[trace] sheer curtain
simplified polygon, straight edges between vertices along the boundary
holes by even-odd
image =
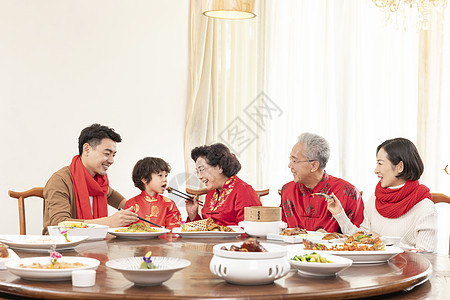
[[[195,164],[190,157],[190,152],[194,147],[219,142],[226,144],[238,157],[241,162],[242,166],[239,176],[254,186],[258,186],[258,174],[262,174],[262,166],[259,159],[255,154],[259,152],[259,140],[261,136],[261,129],[248,113],[258,100],[258,91],[262,91],[260,75],[264,73],[259,69],[261,65],[259,61],[262,57],[259,46],[260,36],[257,31],[262,18],[238,21],[214,19],[203,16],[201,12],[201,1],[191,1],[190,43],[191,51],[190,60],[191,88],[186,119],[185,152],[187,179],[187,185],[198,189],[201,185],[193,174]]]
[[[220,141],[230,146],[238,155],[243,167],[241,177],[256,188],[270,188],[271,192],[262,202],[266,205],[279,205],[278,189],[293,178],[287,166],[289,153],[299,134],[306,131],[317,133],[325,137],[330,143],[332,150],[327,172],[345,179],[364,191],[364,200],[372,194],[378,179],[374,173],[376,147],[388,138],[405,137],[416,143],[425,163],[425,172],[420,181],[436,192],[450,193],[450,177],[442,170],[450,161],[449,111],[450,84],[450,38],[449,13],[434,13],[430,30],[426,33],[417,30],[415,8],[406,7],[400,26],[388,24],[385,13],[370,1],[338,0],[264,0],[260,0],[256,19],[240,21],[210,20],[201,15],[200,1],[191,1],[191,62],[192,92],[189,100],[191,107],[187,113],[186,142],[187,170],[192,171],[193,167],[189,155],[191,149],[197,145]],[[251,141],[244,148],[232,143],[237,141],[223,135],[230,128],[243,133],[245,128],[253,140],[241,137],[240,141]]]
[[[378,179],[374,174],[376,146],[388,138],[403,136],[415,141],[418,127],[409,121],[417,115],[418,34],[415,30],[401,31],[384,26],[384,16],[370,1],[270,1],[272,14],[266,16],[267,20],[266,77],[265,92],[278,102],[285,112],[279,122],[270,122],[271,129],[265,137],[266,147],[272,155],[262,163],[272,170],[277,170],[277,174],[265,173],[265,181],[271,184],[272,189],[292,179],[287,164],[287,157],[298,135],[303,131],[315,132],[325,137],[330,143],[332,151],[327,170],[330,174],[342,177],[356,185],[367,196],[371,194]]]

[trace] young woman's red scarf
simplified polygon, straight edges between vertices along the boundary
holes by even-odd
[[[77,219],[93,219],[107,216],[107,197],[106,197],[109,185],[109,182],[106,174],[103,176],[96,174],[94,178],[91,176],[82,163],[79,155],[75,155],[70,166],[76,199],[77,215]],[[93,196],[92,209],[91,206],[89,196]]]
[[[378,183],[375,190],[375,198],[376,196],[375,204],[377,211],[383,216],[387,218],[397,218],[407,213],[412,207],[425,198],[431,199],[430,189],[424,185],[419,184],[418,180],[414,181],[408,180],[403,186],[397,189],[385,188],[381,187],[381,182]]]

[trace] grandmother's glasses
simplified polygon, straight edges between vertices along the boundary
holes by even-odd
[[[199,176],[199,175],[204,173],[205,170],[209,168],[209,166],[205,167],[199,167],[194,170],[196,171],[194,171],[197,176]]]

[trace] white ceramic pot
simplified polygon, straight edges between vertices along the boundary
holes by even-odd
[[[275,234],[279,233],[282,229],[286,228],[286,223],[282,222],[283,221],[267,222],[263,222],[245,221],[241,221],[240,223],[239,221],[239,226],[243,227],[245,232],[250,236],[265,237],[269,233],[275,233]]]
[[[272,283],[273,281],[283,277],[290,271],[290,264],[286,254],[286,249],[284,246],[262,243],[261,245],[266,248],[269,252],[237,252],[222,250],[219,249],[223,246],[228,248],[232,245],[238,245],[238,243],[228,243],[216,245],[213,248],[214,255],[210,263],[210,271],[215,275],[225,280],[230,283],[242,285],[259,285]]]

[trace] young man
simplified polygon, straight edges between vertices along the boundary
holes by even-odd
[[[336,232],[340,229],[339,225],[328,210],[326,198],[311,194],[318,193],[323,193],[329,195],[333,193],[340,199],[345,212],[354,225],[359,226],[363,220],[364,205],[360,193],[353,185],[342,179],[334,177],[328,174],[324,170],[330,155],[330,149],[328,143],[323,137],[309,133],[304,133],[299,136],[298,141],[292,149],[288,166],[293,174],[294,180],[284,185],[281,191],[281,205],[283,213],[283,221],[287,222],[289,228],[298,226],[307,230],[316,230],[323,229],[329,232]]]
[[[118,227],[127,225],[138,220],[137,215],[129,210],[121,210],[108,217],[107,204],[117,208],[123,208],[126,200],[121,194],[111,188],[106,174],[109,167],[113,164],[116,152],[116,143],[121,141],[121,136],[111,128],[98,124],[94,124],[81,131],[78,143],[79,155],[74,156],[70,165],[65,167],[54,173],[48,181],[44,189],[45,210],[43,220],[43,235],[48,233],[47,226],[56,225],[63,221],[82,221],[86,223],[91,223],[107,225],[113,227]]]

